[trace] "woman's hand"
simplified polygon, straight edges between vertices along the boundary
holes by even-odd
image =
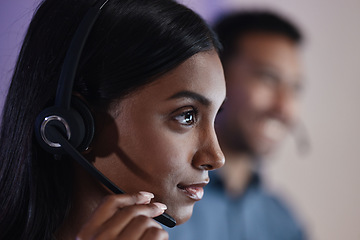
[[[166,209],[166,205],[159,203],[150,203],[151,199],[155,196],[151,193],[145,192],[140,192],[137,194],[131,195],[127,194],[115,195],[110,195],[105,198],[103,202],[99,205],[90,218],[81,229],[77,236],[76,240],[111,240],[115,239],[120,240],[168,240],[168,233],[156,222],[152,218],[162,214]]]

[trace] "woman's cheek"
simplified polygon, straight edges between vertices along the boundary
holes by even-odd
[[[153,171],[156,172],[160,169],[167,174],[176,174],[176,171],[184,167],[191,159],[192,151],[191,150],[192,140],[184,134],[175,133],[170,131],[164,131],[163,134],[158,136],[151,141],[152,156],[154,157]]]
[[[151,144],[152,146],[153,152],[152,156],[154,156],[156,160],[156,165],[160,167],[167,168],[171,168],[172,165],[176,163],[179,158],[181,158],[181,150],[183,150],[180,142],[176,141],[173,137],[168,136],[164,136],[157,139],[157,141],[154,139]]]

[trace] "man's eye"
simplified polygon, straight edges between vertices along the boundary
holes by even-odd
[[[174,119],[180,123],[180,124],[185,125],[193,125],[196,121],[196,112],[193,110],[189,111],[188,111],[181,113],[181,114],[174,117]]]
[[[260,75],[261,80],[269,84],[276,84],[278,77],[271,73],[267,72],[262,72]]]
[[[270,71],[262,70],[259,70],[255,71],[255,74],[258,79],[264,83],[268,84],[269,85],[276,86],[278,84],[279,80],[279,79],[278,75]]]

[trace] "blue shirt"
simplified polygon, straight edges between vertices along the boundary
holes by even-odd
[[[294,216],[284,202],[277,197],[266,190],[262,185],[259,176],[255,173],[244,194],[237,198],[232,198],[226,195],[223,185],[219,177],[213,172],[211,172],[211,180],[208,186],[205,187],[205,194],[202,200],[195,205],[193,215],[189,221],[172,229],[167,229],[170,236],[169,240],[303,240],[307,239],[301,225]]]

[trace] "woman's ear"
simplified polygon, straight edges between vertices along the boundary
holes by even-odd
[[[93,114],[95,122],[95,126],[96,130],[95,133],[94,138],[91,144],[91,154],[98,157],[104,157],[114,153],[118,146],[119,137],[118,133],[119,131],[116,124],[114,117],[106,111],[95,111]]]

